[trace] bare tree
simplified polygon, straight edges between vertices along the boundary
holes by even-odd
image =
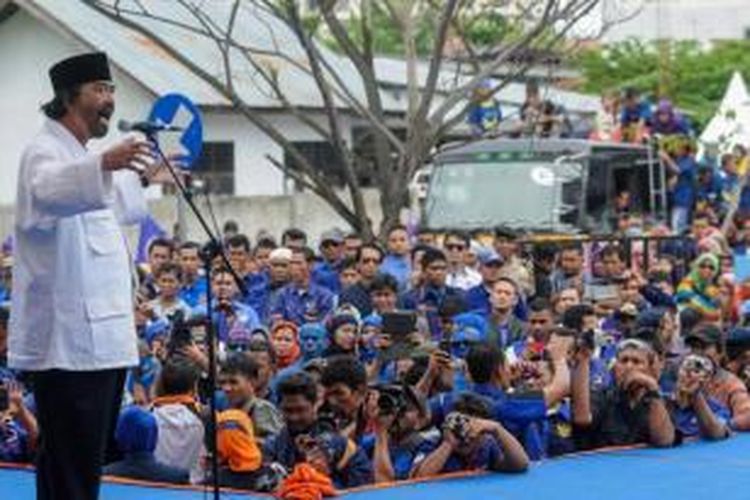
[[[382,233],[399,219],[400,211],[409,204],[408,182],[427,161],[439,140],[465,119],[472,90],[502,67],[515,68],[494,82],[496,92],[525,72],[534,62],[517,56],[532,47],[543,50],[556,48],[569,32],[599,4],[599,0],[361,0],[357,1],[359,38],[355,39],[336,8],[336,0],[319,0],[318,29],[324,29],[340,50],[337,54],[320,44],[295,0],[237,0],[217,2],[186,0],[163,2],[143,0],[80,0],[103,15],[149,38],[225,98],[237,111],[280,146],[295,163],[292,169],[280,158],[267,159],[302,186],[321,197],[356,230],[367,237],[375,235],[358,177],[358,166],[365,160],[371,164],[383,215]],[[341,191],[285,136],[284,131],[250,106],[238,89],[239,78],[248,79],[261,91],[332,147],[346,189]],[[376,71],[371,11],[376,6],[387,12],[404,40],[407,105],[399,114],[388,108]],[[445,56],[447,40],[459,38],[469,55],[474,50],[461,27],[489,9],[499,9],[521,28],[506,36],[499,33],[494,47],[484,47],[483,52],[494,54],[488,59],[474,59],[470,73],[463,73],[459,65],[449,64]],[[314,119],[309,111],[302,108],[286,90],[279,73],[287,68],[305,76],[315,88],[325,120]],[[179,30],[211,40],[222,68],[209,70],[191,58],[189,47],[181,46],[168,33]],[[361,158],[341,123],[344,113],[355,117],[371,129],[372,157]],[[434,40],[427,63],[420,62],[415,43],[415,27],[429,8],[434,14]],[[255,44],[251,35],[242,32],[246,15],[263,19],[267,32],[262,35],[272,40],[271,46]],[[395,122],[405,129],[405,136],[394,133]],[[291,37],[295,44],[277,42]],[[447,72],[460,72],[447,79]],[[351,69],[345,77],[343,67]]]

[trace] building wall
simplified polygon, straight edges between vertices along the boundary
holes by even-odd
[[[623,13],[634,12],[638,6],[643,7],[637,15],[627,21],[613,26],[604,36],[604,42],[614,42],[634,37],[645,40],[653,40],[669,38],[680,40],[693,39],[703,42],[714,40],[746,38],[746,30],[750,29],[750,12],[747,0],[605,0],[601,4],[601,16],[610,20],[622,18]]]

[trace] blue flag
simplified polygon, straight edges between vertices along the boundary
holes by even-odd
[[[161,238],[166,236],[166,232],[157,222],[153,217],[149,215],[140,223],[140,231],[136,256],[136,263],[143,263],[147,261],[148,257],[148,246],[154,239]]]

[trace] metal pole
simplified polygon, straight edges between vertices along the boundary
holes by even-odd
[[[188,241],[187,214],[187,205],[183,197],[178,193],[176,193],[177,203],[177,217],[178,231],[176,236],[181,243]]]

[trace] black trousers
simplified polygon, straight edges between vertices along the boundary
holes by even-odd
[[[108,445],[113,442],[113,435],[121,402],[126,370],[121,369],[95,371],[75,371],[51,370],[31,373],[40,433],[37,460],[36,488],[38,500],[94,500],[98,499],[102,469]]]

